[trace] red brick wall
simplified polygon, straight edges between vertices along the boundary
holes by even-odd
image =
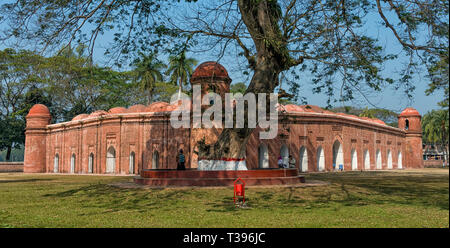
[[[23,172],[24,166],[23,167],[24,163],[22,162],[0,162],[0,172]]]

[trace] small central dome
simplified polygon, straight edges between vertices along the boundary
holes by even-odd
[[[226,69],[220,64],[216,62],[212,61],[208,61],[201,64],[196,68],[192,75],[191,80],[192,81],[196,81],[197,79],[206,78],[218,78],[223,79],[230,80],[229,76]]]

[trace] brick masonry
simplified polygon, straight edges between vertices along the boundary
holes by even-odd
[[[177,169],[176,156],[179,149],[185,150],[186,168],[197,168],[196,143],[203,138],[210,144],[216,141],[222,130],[217,129],[185,128],[174,129],[170,124],[170,113],[177,107],[164,102],[156,102],[148,106],[136,105],[129,108],[114,108],[108,111],[100,110],[90,114],[83,114],[76,117],[71,121],[49,125],[51,119],[48,108],[41,104],[34,105],[27,116],[24,172],[38,172],[138,174],[144,169]],[[271,140],[259,140],[259,129],[254,130],[247,144],[246,155],[247,169],[255,169],[260,166],[259,157],[260,146],[266,146],[269,168],[278,168],[277,160],[283,146],[288,148],[288,153],[296,159],[296,168],[300,167],[300,161],[305,161],[299,152],[306,147],[307,171],[318,171],[318,150],[323,150],[324,170],[328,171],[333,170],[333,161],[340,161],[333,149],[333,144],[341,146],[344,170],[377,170],[377,157],[381,158],[381,169],[412,168],[423,168],[420,114],[414,109],[408,108],[399,115],[399,128],[387,126],[380,120],[333,113],[312,105],[279,105],[279,115],[278,136]],[[214,62],[205,62],[194,71],[191,83],[202,85],[202,94],[206,94],[213,84],[214,91],[222,96],[229,91],[230,79],[224,67]]]
[[[3,172],[23,172],[24,170],[24,163],[22,162],[0,162],[0,173]]]

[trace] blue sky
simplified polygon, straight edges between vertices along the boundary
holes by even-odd
[[[413,99],[408,99],[401,89],[396,91],[393,87],[388,87],[384,89],[382,93],[366,96],[371,103],[378,107],[392,110],[398,112],[407,107],[412,107],[417,109],[422,115],[431,110],[440,108],[437,104],[441,100],[443,96],[442,92],[438,92],[426,97],[425,92],[429,83],[425,73],[415,75],[414,82],[416,88],[413,94]],[[368,25],[367,29],[371,36],[377,37],[385,47],[388,52],[401,54],[402,49],[390,30],[388,30],[380,25]],[[306,76],[301,83],[302,86],[301,95],[306,98],[308,104],[322,106],[326,106],[327,97],[323,94],[313,94],[311,82]],[[107,59],[103,54],[105,49],[113,39],[112,32],[108,32],[103,35],[98,37],[94,51],[94,61],[99,64],[103,64]],[[229,72],[230,76],[234,82],[243,82],[248,83],[248,78],[242,76],[239,72],[229,68],[235,68],[232,64],[236,61],[232,58],[224,58],[221,62]],[[215,61],[217,57],[214,51],[198,54],[187,54],[197,59],[200,63],[206,61]],[[397,70],[401,67],[402,59],[388,63],[384,71],[388,75],[395,77]],[[361,97],[360,97],[352,102],[340,103],[332,106],[350,105],[357,107],[374,107]],[[8,44],[0,44],[0,49],[8,48]],[[368,18],[378,18],[376,15]],[[0,26],[0,30],[4,28]]]

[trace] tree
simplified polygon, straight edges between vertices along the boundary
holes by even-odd
[[[448,158],[449,150],[449,114],[447,110],[432,110],[424,115],[421,122],[423,133],[423,139],[424,143],[432,143],[436,148],[436,144],[440,144],[444,152],[444,159]]]
[[[41,84],[40,79],[36,77],[37,65],[42,62],[42,57],[28,51],[16,51],[12,49],[6,49],[0,52],[0,130],[2,130],[0,134],[0,150],[7,149],[5,160],[10,161],[11,152],[13,148],[19,148],[20,144],[24,144],[25,138],[24,132],[25,126],[25,116],[28,112],[30,108],[29,102],[31,101],[30,95],[37,93],[37,86]]]
[[[292,73],[295,78],[310,72],[315,93],[325,91],[330,105],[335,92],[339,92],[339,101],[345,101],[368,90],[380,91],[385,87],[391,85],[404,88],[409,97],[414,88],[411,79],[419,64],[426,64],[431,68],[439,59],[425,60],[421,58],[438,58],[448,50],[448,1],[421,0],[417,1],[403,0],[395,1],[343,0],[339,1],[329,0],[286,1],[262,0],[217,1],[204,3],[195,1],[186,1],[181,8],[193,8],[181,14],[174,12],[178,6],[170,1],[121,1],[117,0],[103,1],[44,1],[23,0],[3,5],[3,14],[10,24],[5,36],[41,41],[42,47],[63,42],[69,44],[73,41],[89,42],[92,51],[97,36],[105,31],[116,30],[115,45],[107,53],[128,55],[130,51],[148,48],[152,50],[171,49],[177,44],[187,42],[208,51],[216,48],[218,59],[232,53],[236,59],[246,63],[251,79],[246,92],[257,93],[272,93],[279,85],[280,74]],[[366,32],[366,21],[379,26],[380,20],[383,26],[392,33],[396,40],[404,49],[403,55],[411,56],[399,78],[388,78],[382,72],[385,62],[399,58],[395,55],[387,54],[379,40]],[[253,129],[247,127],[243,128],[224,129],[209,155],[205,152],[204,157],[226,157],[237,158],[244,157],[247,140]],[[86,23],[93,23],[90,36],[80,30],[87,28]],[[280,90],[279,98],[290,97],[293,95]],[[379,19],[368,18],[368,14],[377,14]]]
[[[378,108],[370,109],[366,108],[360,111],[362,112],[358,115],[361,117],[376,118],[381,120],[386,123],[386,124],[394,127],[398,127],[398,114],[392,111],[385,109]]]
[[[141,54],[140,58],[137,58],[133,63],[134,68],[133,72],[135,82],[137,82],[140,87],[143,91],[147,92],[147,104],[153,103],[153,97],[155,89],[156,83],[163,81],[163,77],[162,70],[166,68],[167,66],[157,59],[156,54],[150,53],[152,54],[145,55]]]
[[[58,55],[46,58],[45,63],[40,64],[39,69],[39,76],[44,83],[47,92],[51,93],[52,97],[52,105],[51,112],[57,114],[55,121],[69,121],[78,114],[87,113],[102,109],[106,110],[113,107],[120,106],[127,106],[132,96],[130,90],[131,86],[129,73],[115,71],[110,68],[100,66],[93,64],[91,59],[84,54],[84,47],[80,46],[75,49],[70,48],[64,48]]]
[[[184,51],[177,55],[169,56],[169,66],[165,74],[170,77],[170,81],[174,83],[179,85],[178,98],[179,100],[181,97],[182,87],[188,83],[193,72],[193,68],[197,65],[198,61],[192,58],[186,58]]]
[[[247,86],[242,82],[237,82],[239,83],[231,84],[230,87],[230,92],[234,94],[237,93],[239,93],[244,94],[247,88]]]

